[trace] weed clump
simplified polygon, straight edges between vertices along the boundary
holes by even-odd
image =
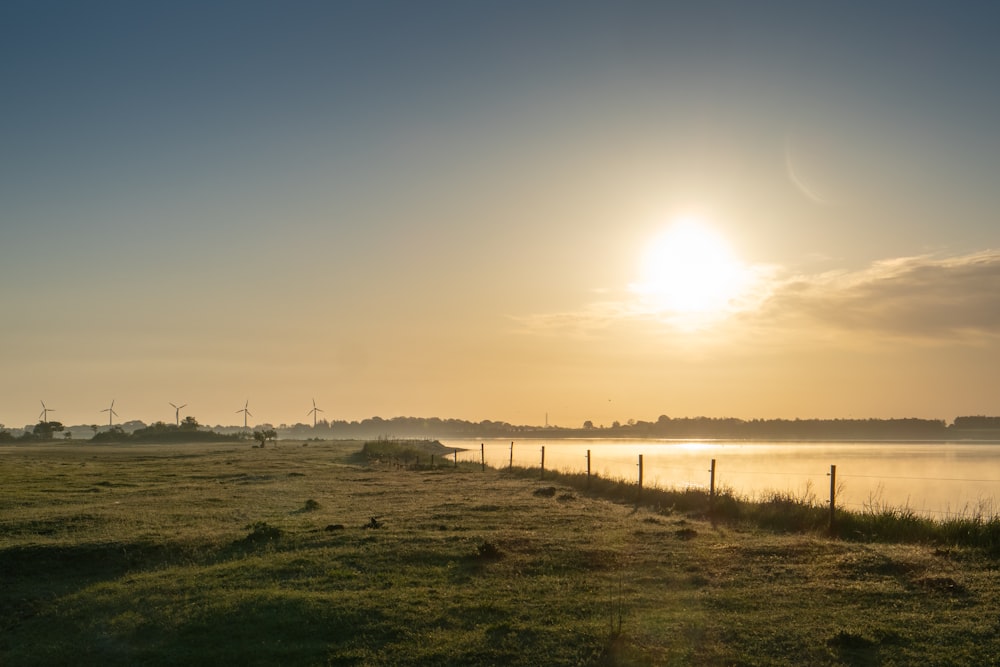
[[[549,487],[543,487],[535,490],[533,495],[540,497],[554,497],[557,490],[553,485]]]
[[[320,505],[317,500],[312,499],[308,499],[305,503],[302,510],[306,512],[315,511],[319,509]]]
[[[967,592],[965,587],[960,583],[950,577],[944,576],[925,576],[915,580],[914,584],[919,587],[928,591],[933,592],[942,593],[954,596],[964,596]]]
[[[246,544],[253,545],[262,544],[278,540],[282,537],[283,531],[278,527],[269,525],[268,523],[261,521],[250,525],[246,527],[251,532],[242,540]]]
[[[477,546],[477,557],[482,560],[497,560],[503,557],[503,553],[501,551],[495,544],[489,541],[486,541]]]
[[[826,642],[829,647],[842,650],[856,651],[870,649],[877,646],[877,642],[870,638],[855,632],[844,630],[840,630]]]
[[[682,528],[675,531],[675,535],[678,539],[685,540],[690,540],[695,538],[698,534],[697,530],[690,528]]]

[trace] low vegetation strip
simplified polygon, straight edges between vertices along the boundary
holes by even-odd
[[[737,665],[979,664],[1000,653],[1000,586],[995,557],[975,546],[833,540],[821,530],[766,531],[747,517],[713,523],[696,496],[656,497],[647,488],[639,505],[626,487],[604,480],[589,491],[568,477],[481,469],[479,465],[402,465],[379,456],[367,460],[362,442],[282,443],[280,448],[214,444],[167,446],[108,445],[81,449],[0,447],[0,574],[0,665],[353,665]]]
[[[943,547],[968,547],[982,550],[991,558],[1000,558],[1000,516],[977,513],[941,520],[925,517],[909,509],[875,505],[862,510],[834,509],[832,526],[830,507],[809,491],[797,496],[787,492],[772,491],[757,498],[742,497],[728,489],[721,489],[713,496],[701,489],[690,488],[678,489],[648,488],[639,489],[635,482],[578,473],[545,471],[545,480],[553,480],[587,493],[614,501],[634,503],[654,510],[664,508],[692,514],[708,520],[733,526],[745,525],[779,532],[825,534],[851,541],[928,544]],[[515,467],[508,472],[527,478],[539,478],[540,470]]]
[[[364,442],[360,454],[360,458],[369,463],[389,463],[420,468],[445,463],[445,457],[453,455],[458,449],[446,447],[436,440],[402,439],[378,439]]]

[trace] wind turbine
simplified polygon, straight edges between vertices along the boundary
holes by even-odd
[[[314,398],[312,399],[313,407],[311,411],[307,412],[307,415],[312,414],[314,421],[314,429],[316,428],[317,422],[317,413],[324,410],[317,408],[316,403]]]
[[[176,424],[179,428],[179,410],[187,406],[183,404],[179,406],[176,405],[171,402],[168,403],[175,408],[175,414]]]
[[[248,400],[247,400],[243,409],[235,411],[237,414],[242,413],[244,414],[244,429],[248,429],[247,422],[247,417],[252,415],[248,409]]]
[[[113,417],[118,416],[118,414],[114,411],[113,407],[115,401],[113,399],[109,408],[101,410],[101,412],[109,412],[109,428],[113,427]]]
[[[39,419],[43,422],[48,423],[48,417],[47,413],[50,411],[55,411],[55,409],[47,408],[44,403],[44,401],[39,400],[42,405],[43,409],[39,415]]]

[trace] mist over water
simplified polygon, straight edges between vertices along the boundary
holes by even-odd
[[[1000,510],[995,501],[1000,484],[1000,443],[791,442],[775,443],[757,442],[581,439],[577,440],[514,440],[513,465],[540,468],[542,446],[545,450],[545,469],[585,473],[589,449],[592,473],[604,477],[638,481],[638,456],[643,455],[644,487],[709,489],[711,461],[716,459],[716,489],[730,489],[738,495],[757,498],[773,490],[825,504],[830,497],[830,466],[836,466],[836,506],[856,511],[907,508],[920,514],[942,519],[982,512],[988,516]],[[503,468],[511,462],[511,440],[445,440],[444,445],[466,449],[458,454],[459,461],[479,461],[481,443],[487,465]]]

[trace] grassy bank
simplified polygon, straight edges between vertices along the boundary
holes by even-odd
[[[862,510],[837,508],[831,525],[831,514],[827,502],[808,492],[798,495],[782,492],[769,492],[755,498],[742,497],[723,487],[713,498],[702,489],[682,489],[638,488],[635,482],[578,473],[567,473],[549,470],[544,472],[544,479],[568,486],[580,492],[618,502],[632,503],[655,511],[662,508],[685,513],[732,526],[745,526],[780,532],[824,534],[850,541],[925,544],[941,547],[972,547],[993,558],[1000,558],[1000,516],[971,512],[967,515],[940,520],[923,516],[910,509],[875,504]],[[540,470],[514,467],[509,473],[528,479],[540,479]]]
[[[246,445],[0,447],[0,574],[0,665],[334,664],[709,664],[982,664],[985,657],[1000,655],[1000,588],[995,559],[978,547],[938,544],[863,543],[829,539],[819,531],[784,534],[759,528],[750,520],[709,522],[703,509],[672,498],[600,497],[561,477],[530,477],[468,465],[410,469],[357,457],[363,443],[285,443],[257,450]]]

